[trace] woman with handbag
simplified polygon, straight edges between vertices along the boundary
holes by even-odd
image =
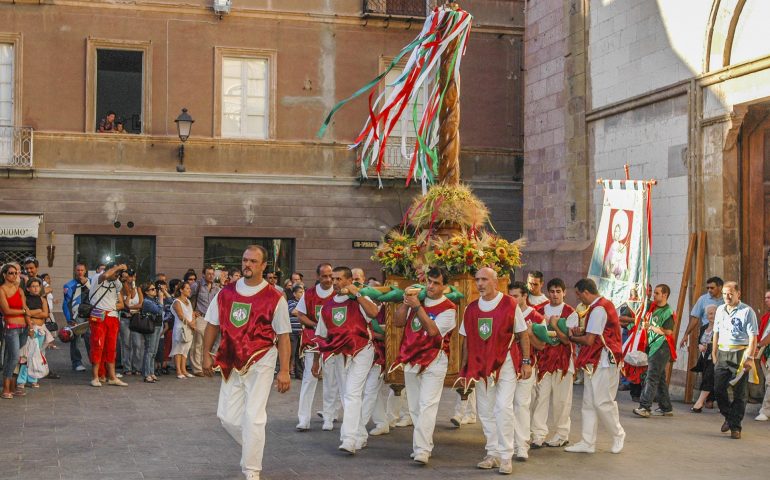
[[[706,315],[709,323],[701,325],[698,345],[699,355],[697,364],[690,371],[701,373],[700,395],[691,409],[691,413],[701,413],[705,403],[711,403],[713,407],[713,399],[714,381],[714,363],[712,360],[712,345],[714,321],[717,305],[709,305],[706,309]]]
[[[154,326],[153,332],[148,334],[143,334],[144,340],[144,351],[142,367],[142,374],[146,383],[154,383],[158,381],[155,371],[155,356],[157,352],[161,330],[163,326],[163,292],[158,290],[154,284],[150,283],[145,283],[140,286],[144,299],[141,314],[146,317],[152,319]]]
[[[178,379],[195,377],[187,371],[187,357],[192,345],[194,324],[193,313],[193,308],[189,298],[191,294],[191,288],[188,282],[183,282],[177,285],[174,294],[176,298],[172,306],[172,313],[175,319],[173,328],[172,347],[171,354],[174,358],[175,365]]]

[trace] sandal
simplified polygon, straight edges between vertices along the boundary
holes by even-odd
[[[27,386],[31,388],[38,388],[40,387],[39,383],[28,383]]]
[[[3,392],[1,396],[4,399],[13,399],[14,395],[11,393]]]
[[[144,382],[147,383],[156,383],[156,379],[155,381],[151,376],[148,376],[144,378]]]
[[[17,388],[15,392],[14,391],[13,396],[16,396],[21,397],[26,396],[26,392],[25,392],[24,388]]]

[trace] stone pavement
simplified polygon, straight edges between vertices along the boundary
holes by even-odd
[[[219,379],[179,379],[165,375],[159,384],[147,384],[128,376],[129,388],[88,386],[88,374],[69,371],[67,347],[48,353],[53,368],[62,375],[62,380],[43,380],[40,389],[29,389],[27,397],[0,401],[1,436],[0,445],[0,479],[75,479],[240,479],[240,448],[220,426],[215,414]],[[674,418],[634,418],[628,394],[621,392],[621,421],[627,433],[626,447],[620,455],[609,454],[610,440],[600,427],[598,450],[594,455],[570,454],[551,448],[531,452],[527,463],[514,463],[514,478],[550,479],[565,476],[573,479],[616,478],[625,480],[659,478],[766,478],[767,457],[763,453],[770,442],[770,424],[753,421],[759,406],[750,404],[741,441],[736,441],[719,432],[722,417],[712,410],[696,416],[682,403],[676,403]],[[422,468],[409,460],[412,428],[399,428],[389,435],[369,438],[369,447],[350,458],[337,450],[339,432],[322,432],[320,418],[307,433],[294,432],[299,381],[293,379],[291,392],[282,395],[272,391],[268,408],[267,442],[262,479],[274,480],[307,477],[319,480],[336,479],[390,479],[408,476],[419,479],[498,478],[498,474],[473,468],[483,456],[484,439],[479,424],[453,429],[448,421],[455,399],[454,391],[444,390],[435,437],[436,448],[430,465]],[[575,387],[572,442],[578,440],[581,387]],[[320,385],[315,402],[320,405]]]

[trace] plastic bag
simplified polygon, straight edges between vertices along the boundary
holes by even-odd
[[[27,361],[28,375],[33,378],[38,379],[46,377],[49,373],[49,369],[47,361],[40,348],[36,337],[27,342],[28,347],[27,356]]]

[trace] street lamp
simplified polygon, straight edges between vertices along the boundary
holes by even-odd
[[[179,165],[176,166],[177,172],[185,172],[184,161],[184,143],[188,138],[190,134],[192,125],[194,122],[193,118],[188,113],[187,108],[183,108],[181,114],[174,120],[177,126],[178,136],[182,143],[179,147],[178,151]]]

